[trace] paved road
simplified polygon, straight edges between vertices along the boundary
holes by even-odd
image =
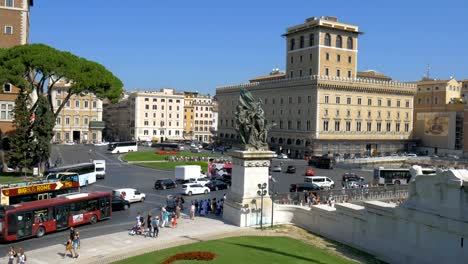
[[[87,162],[91,159],[102,159],[106,160],[106,178],[98,181],[88,187],[88,191],[111,191],[118,188],[135,188],[146,194],[147,198],[144,203],[136,203],[132,204],[129,210],[113,212],[111,219],[100,222],[94,225],[87,225],[79,227],[80,232],[80,236],[85,238],[118,232],[129,229],[134,223],[134,218],[138,212],[146,212],[150,211],[154,214],[159,214],[161,206],[165,205],[167,195],[181,192],[181,188],[168,190],[153,190],[155,180],[162,178],[173,177],[173,172],[161,171],[127,164],[120,162],[117,155],[106,154],[106,147],[99,147],[84,145],[53,145],[52,158],[51,156],[52,165],[59,156],[62,160],[64,165]],[[48,234],[42,238],[31,238],[23,241],[7,244],[0,244],[0,255],[6,254],[9,246],[22,247],[27,250],[31,250],[53,245],[64,243],[68,234],[67,230],[66,231]],[[186,205],[190,203],[192,199],[204,199],[214,197],[220,198],[224,195],[225,191],[219,191],[204,195],[199,195],[190,197],[186,197]]]

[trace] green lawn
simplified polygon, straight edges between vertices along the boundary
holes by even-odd
[[[153,161],[166,160],[166,157],[171,156],[191,156],[196,157],[200,156],[207,157],[220,157],[222,156],[218,154],[204,153],[178,152],[176,155],[159,155],[154,153],[158,150],[154,150],[156,151],[137,152],[133,152],[123,155],[122,159],[126,161]]]
[[[0,172],[0,184],[7,184],[11,183],[24,182],[34,180],[29,177],[25,178],[26,177],[22,176],[22,173],[16,172]]]
[[[117,264],[132,264],[159,263],[171,256],[177,253],[196,251],[208,251],[216,254],[217,256],[212,262],[198,261],[177,261],[176,264],[189,263],[214,263],[218,264],[227,263],[257,263],[255,264],[293,263],[297,264],[304,263],[330,264],[349,263],[356,263],[334,255],[332,255],[323,250],[314,247],[295,239],[284,237],[262,237],[253,236],[249,237],[236,237],[196,243],[157,251],[115,262]]]
[[[188,161],[188,162],[181,161],[179,162],[165,162],[145,163],[136,163],[136,165],[151,168],[162,170],[169,170],[167,171],[175,170],[175,166],[186,165],[200,165],[202,171],[206,172],[208,166],[207,162],[192,162]]]

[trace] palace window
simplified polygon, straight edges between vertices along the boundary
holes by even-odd
[[[360,105],[362,104],[362,98],[359,97],[357,100],[357,104]]]
[[[300,47],[301,49],[304,48],[304,36],[300,36]]]
[[[337,69],[337,74],[336,72],[337,77],[340,77],[340,69]]]
[[[368,99],[368,105],[371,106],[372,104],[372,99]]]
[[[400,123],[396,123],[396,132],[400,132]]]
[[[324,131],[328,131],[328,126],[329,122],[327,121],[323,121],[323,129]]]
[[[347,40],[347,49],[353,49],[353,39],[350,37],[348,37]]]
[[[336,104],[340,104],[340,98],[338,95],[336,98]]]
[[[342,48],[342,39],[341,35],[338,35],[336,38],[336,47],[338,48]]]
[[[325,68],[325,75],[328,76],[329,76],[329,69],[327,68]]]
[[[295,48],[295,40],[293,37],[290,41],[290,50],[294,50]]]
[[[379,122],[377,122],[377,132],[381,132],[381,123]]]
[[[327,105],[329,102],[329,96],[327,95],[326,94],[324,100]]]
[[[310,34],[309,37],[309,46],[314,46],[315,42],[314,44],[314,34]]]
[[[331,46],[331,38],[330,34],[327,33],[325,36],[325,42],[324,40],[325,46]]]
[[[329,53],[326,53],[326,60],[329,61],[330,55]]]
[[[337,62],[340,62],[341,60],[341,55],[337,54]]]
[[[346,131],[351,131],[351,122],[350,121],[346,121]]]
[[[367,131],[371,131],[372,129],[372,123],[371,122],[367,122]]]
[[[348,63],[352,63],[352,57],[350,56],[348,56]]]
[[[340,121],[335,121],[335,131],[340,131]]]
[[[405,132],[409,132],[409,124],[407,123],[405,123]]]
[[[361,130],[361,122],[357,121],[359,122],[356,122],[356,131],[360,132]]]
[[[4,34],[7,35],[12,35],[13,33],[13,27],[11,26],[5,26],[4,29]]]
[[[386,131],[389,132],[391,131],[391,124],[389,121],[386,125]]]
[[[378,99],[378,106],[382,106],[382,100],[380,99]]]
[[[387,101],[387,106],[390,107],[391,107],[391,101],[389,98]]]

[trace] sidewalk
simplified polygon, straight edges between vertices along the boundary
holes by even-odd
[[[81,249],[78,250],[79,255],[79,259],[73,259],[69,257],[63,258],[63,254],[65,250],[65,246],[60,244],[30,251],[26,249],[27,263],[36,264],[75,263],[103,263],[111,263],[115,261],[152,251],[200,241],[232,236],[254,234],[259,233],[254,229],[237,227],[232,225],[224,224],[222,219],[215,218],[197,217],[193,220],[188,219],[186,215],[182,215],[178,222],[178,227],[174,229],[168,228],[161,228],[158,239],[141,236],[130,236],[127,230],[121,232],[90,238],[81,238]],[[0,263],[7,263],[8,259],[5,257],[0,258]]]

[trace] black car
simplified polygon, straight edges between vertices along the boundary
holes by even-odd
[[[160,179],[156,181],[154,187],[156,190],[161,189],[163,190],[172,188],[176,188],[177,186],[176,182],[174,180],[170,179]]]
[[[113,196],[112,199],[112,211],[122,210],[126,210],[130,208],[130,202],[127,201],[118,196]]]
[[[291,165],[290,164],[287,168],[286,173],[295,173],[296,171],[296,167]]]
[[[320,189],[321,188],[317,185],[313,183],[299,183],[297,184],[291,184],[290,187],[290,192],[302,192],[315,191],[319,191]]]
[[[352,173],[344,173],[342,177],[342,184],[344,187],[344,182],[351,181],[364,181],[365,179],[366,178],[356,175],[358,174]]]
[[[218,180],[213,180],[204,185],[210,189],[210,191],[215,191],[219,190],[226,189],[228,188],[228,184],[225,182]]]

